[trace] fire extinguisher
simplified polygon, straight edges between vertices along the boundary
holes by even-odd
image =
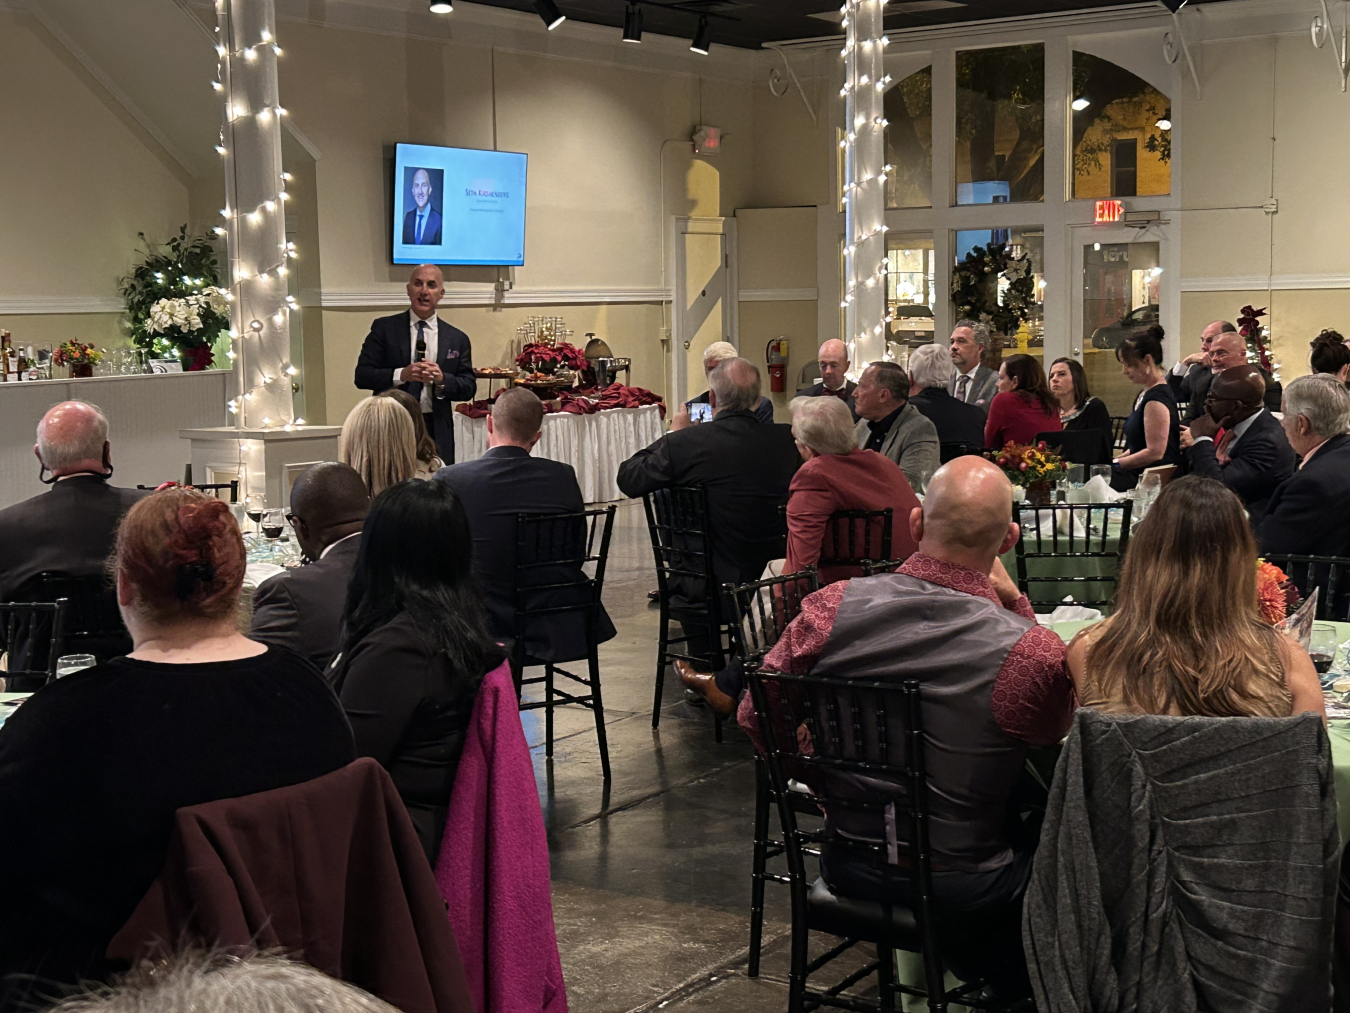
[[[786,369],[788,358],[788,337],[780,337],[769,341],[766,347],[766,358],[770,379],[770,391],[774,393],[783,393],[786,388]]]

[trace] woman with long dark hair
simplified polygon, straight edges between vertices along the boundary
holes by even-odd
[[[1075,359],[1064,357],[1053,360],[1048,377],[1049,388],[1059,405],[1061,423],[1065,431],[1081,431],[1100,429],[1106,433],[1108,441],[1113,440],[1110,413],[1104,402],[1090,394],[1083,366]]]
[[[347,591],[342,650],[330,666],[333,684],[354,731],[358,755],[374,757],[388,770],[409,811],[427,855],[434,864],[474,702],[483,676],[503,661],[505,654],[489,635],[482,600],[471,573],[472,545],[466,513],[457,496],[443,483],[408,480],[388,488],[376,498],[365,521],[360,550]]]
[[[1165,333],[1159,325],[1152,325],[1121,340],[1116,349],[1116,357],[1122,365],[1122,373],[1142,389],[1124,426],[1127,452],[1113,461],[1112,488],[1122,491],[1134,488],[1144,469],[1157,465],[1181,463],[1180,426],[1176,398],[1165,378],[1162,343]]]
[[[1032,356],[1018,353],[1003,361],[998,374],[997,393],[991,403],[985,430],[985,448],[997,451],[1008,443],[1031,444],[1041,432],[1061,431],[1060,407],[1048,388],[1040,362]]]
[[[1241,500],[1221,482],[1194,475],[1169,482],[1131,537],[1111,617],[1079,633],[1068,649],[1069,667],[1081,704],[1110,712],[1187,716],[1254,716],[1285,717],[1305,711],[1326,714],[1319,680],[1306,650],[1262,618],[1257,597],[1257,548]]]

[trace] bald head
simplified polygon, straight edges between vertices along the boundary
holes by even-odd
[[[444,294],[444,281],[441,269],[433,264],[421,264],[413,270],[406,288],[413,312],[420,320],[426,320],[431,317]]]
[[[993,463],[977,456],[962,456],[937,469],[928,486],[922,507],[911,514],[911,531],[924,554],[988,573],[997,555],[1017,540],[1019,528],[1012,520],[1012,488],[1010,482]]]
[[[105,474],[109,471],[107,456],[108,419],[101,409],[94,405],[78,401],[68,401],[52,406],[37,425],[35,453],[44,466],[57,476],[86,472]]]
[[[710,391],[715,415],[727,411],[751,411],[758,405],[760,394],[760,374],[757,367],[744,358],[734,357],[721,361],[709,374]]]
[[[310,559],[317,559],[328,546],[339,539],[360,530],[370,507],[370,497],[366,486],[359,473],[349,465],[338,462],[324,462],[312,466],[302,473],[293,486],[290,499],[293,523],[302,548]]]
[[[539,437],[544,413],[542,403],[537,395],[525,387],[517,387],[501,392],[494,401],[491,411],[494,446],[509,445],[531,448]]]
[[[1265,392],[1265,377],[1255,365],[1245,364],[1226,369],[1215,376],[1209,391],[1209,397],[1215,404],[1216,410],[1224,410],[1233,406],[1221,402],[1236,402],[1243,409],[1252,409],[1247,414],[1253,414],[1262,404]],[[1224,412],[1219,418],[1233,414],[1229,410]]]
[[[1209,354],[1211,366],[1216,373],[1246,363],[1246,341],[1241,335],[1234,332],[1223,332],[1214,337],[1211,343]]]
[[[846,374],[850,364],[846,345],[840,339],[829,339],[820,346],[818,353],[818,365],[823,385],[830,390],[837,390],[846,383]]]

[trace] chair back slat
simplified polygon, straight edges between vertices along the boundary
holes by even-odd
[[[525,624],[531,617],[577,612],[583,613],[588,624],[595,623],[601,598],[616,506],[611,505],[603,508],[556,514],[518,514],[516,522],[515,593],[517,635],[523,637]]]
[[[1120,416],[1110,416],[1112,435],[1113,448],[1116,452],[1127,450],[1127,442],[1125,434],[1125,425],[1128,417]]]
[[[1346,578],[1350,570],[1350,558],[1325,556],[1289,554],[1265,554],[1262,558],[1283,570],[1305,599],[1317,587],[1319,593],[1315,616],[1317,620],[1343,622],[1350,621],[1350,592]]]
[[[52,602],[65,599],[67,604],[63,619],[64,653],[88,653],[103,661],[130,653],[133,648],[131,637],[123,622],[117,600],[115,584],[107,575],[74,576],[54,571],[44,571],[23,583],[12,595],[15,602]]]
[[[18,602],[0,603],[0,628],[4,638],[0,648],[6,653],[7,669],[4,674],[8,690],[19,692],[33,691],[55,678],[57,660],[64,653],[64,624],[68,601],[61,599],[54,602]]]
[[[721,610],[714,568],[714,557],[707,519],[707,492],[704,486],[675,486],[643,495],[643,501],[654,555],[659,591],[663,601],[668,599],[672,577],[695,582],[703,601],[707,602],[715,624],[721,621]]]
[[[1017,579],[1020,588],[1034,606],[1057,604],[1071,594],[1075,604],[1105,609],[1111,606],[1115,591],[1120,561],[1127,550],[1132,512],[1132,501],[1126,500],[1116,503],[1063,503],[1024,509],[1020,514],[1021,533],[1016,546]],[[1072,573],[1065,569],[1088,572]]]
[[[892,538],[893,507],[880,510],[843,510],[834,512],[828,519],[819,566],[862,566],[865,561],[890,558]]]
[[[747,670],[759,664],[765,654],[775,646],[790,623],[800,614],[803,598],[819,588],[815,566],[796,572],[737,586],[724,585],[726,596],[736,602],[737,613],[741,618],[740,635],[735,639],[738,653]]]

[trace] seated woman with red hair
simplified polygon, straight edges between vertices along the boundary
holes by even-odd
[[[315,667],[295,654],[247,639],[234,624],[245,567],[243,540],[226,504],[189,489],[171,488],[141,500],[127,513],[117,536],[115,566],[119,605],[134,644],[133,653],[50,683],[26,700],[0,728],[0,866],[9,872],[0,909],[0,1009],[35,1003],[61,985],[105,976],[104,950],[156,878],[165,857],[176,809],[309,781],[356,759],[352,736],[341,707]]]

